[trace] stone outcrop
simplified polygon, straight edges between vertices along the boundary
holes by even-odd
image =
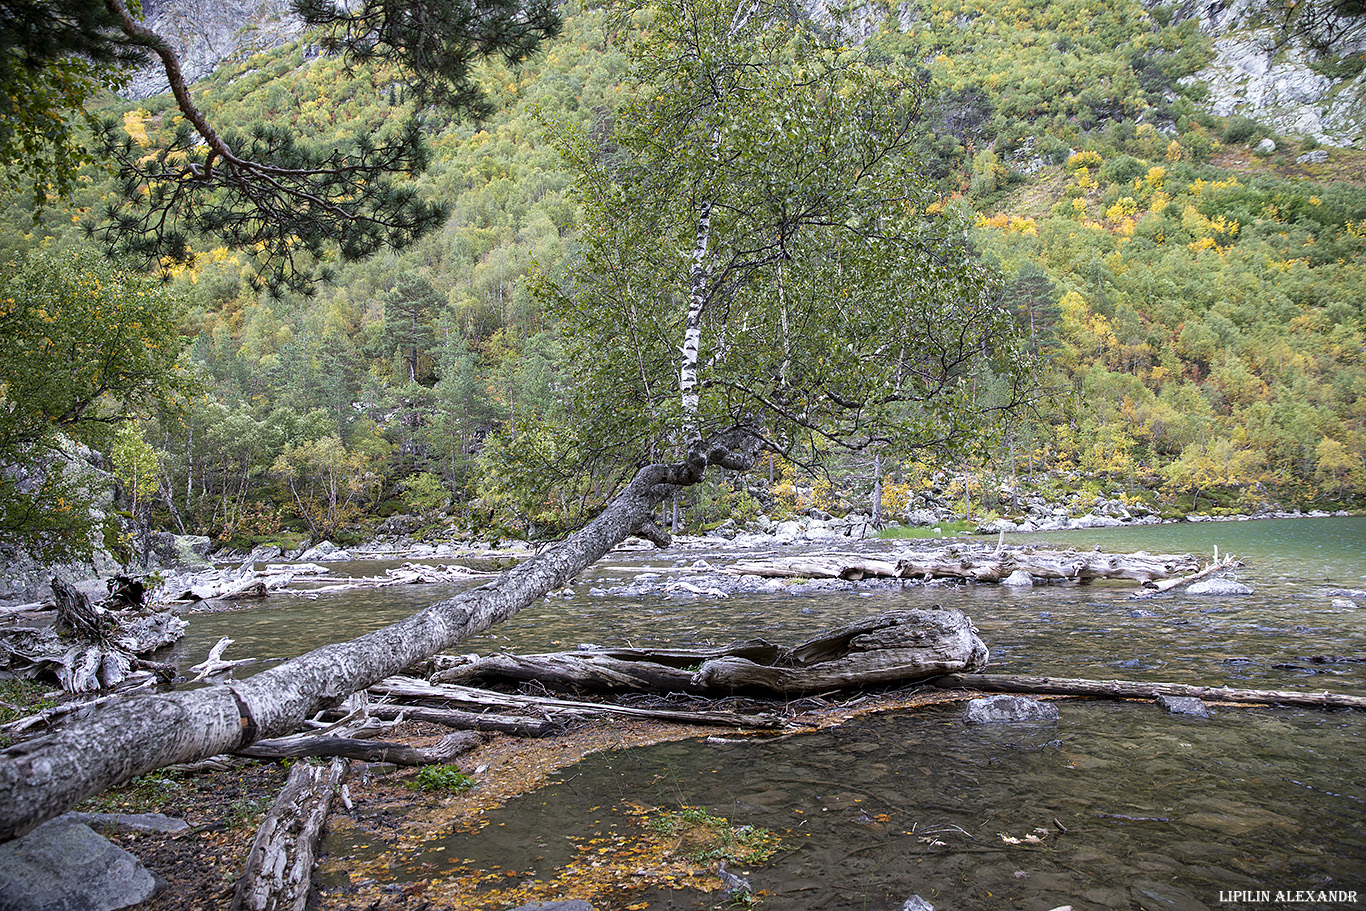
[[[198,3],[185,0],[144,0],[145,24],[169,42],[179,55],[187,80],[193,82],[208,76],[223,62],[241,54],[251,54],[288,44],[303,33],[303,24],[293,13],[289,0],[219,0],[213,3]],[[125,92],[128,97],[145,98],[169,91],[169,84],[160,66],[149,66],[134,74]]]
[[[1268,124],[1281,133],[1311,137],[1340,146],[1361,145],[1366,139],[1362,126],[1366,121],[1366,72],[1348,80],[1336,80],[1312,68],[1322,55],[1297,39],[1282,40],[1263,14],[1266,0],[1210,0],[1186,3],[1179,15],[1197,18],[1203,31],[1212,38],[1215,60],[1188,80],[1210,90],[1203,106],[1218,116],[1243,115]],[[1366,50],[1366,28],[1358,29],[1331,49],[1332,56],[1347,57]]]

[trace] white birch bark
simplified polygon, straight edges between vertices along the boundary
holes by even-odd
[[[680,393],[681,397],[683,441],[685,447],[691,447],[700,435],[698,419],[700,400],[698,389],[698,366],[702,329],[702,319],[707,297],[707,283],[710,273],[709,263],[712,201],[708,199],[702,203],[698,216],[696,238],[691,260],[688,306],[680,364]]]

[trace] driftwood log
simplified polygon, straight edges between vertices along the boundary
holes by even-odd
[[[957,545],[934,551],[906,551],[881,558],[849,553],[810,554],[786,558],[738,561],[722,568],[729,573],[777,578],[841,579],[855,581],[871,578],[915,579],[951,579],[980,582],[1002,582],[1018,570],[1039,581],[1072,581],[1085,582],[1108,579],[1124,579],[1148,584],[1201,571],[1200,563],[1192,555],[1108,554],[1093,552],[988,549]]]
[[[18,628],[0,632],[0,668],[22,677],[52,676],[66,692],[82,693],[174,677],[175,668],[145,657],[183,637],[186,623],[170,612],[149,612],[142,609],[142,583],[117,576],[110,584],[110,596],[95,604],[83,593],[59,579],[51,580],[58,617],[52,626],[40,629]]]
[[[252,758],[277,760],[282,759],[327,756],[374,762],[385,762],[401,765],[416,766],[448,762],[460,755],[476,748],[483,739],[471,730],[446,735],[433,747],[421,748],[402,743],[337,736],[300,736],[259,741],[236,752],[240,755]]]
[[[331,804],[344,780],[349,762],[337,758],[326,768],[300,762],[293,767],[286,785],[261,824],[236,887],[231,911],[306,911],[316,853]]]
[[[1118,699],[1155,699],[1159,696],[1183,696],[1218,702],[1269,705],[1296,705],[1323,708],[1343,708],[1366,709],[1366,697],[1324,692],[1257,690],[1166,683],[1111,680],[1105,681],[1084,679],[970,673],[949,675],[933,681],[935,686],[947,689],[963,689],[997,693],[1022,693]]]
[[[751,640],[726,649],[692,650],[597,649],[524,656],[503,654],[484,657],[446,658],[432,679],[442,682],[517,681],[535,680],[553,688],[678,693],[712,696],[741,692],[782,697],[872,685],[907,682],[985,667],[989,654],[967,618],[960,610],[897,610],[851,623],[786,649],[761,640]]]
[[[550,718],[517,716],[489,713],[478,713],[458,710],[393,704],[370,705],[369,713],[379,719],[425,722],[468,731],[499,732],[528,737],[542,737],[562,732],[566,727],[563,723]]]
[[[387,570],[383,576],[346,578],[334,584],[293,589],[289,588],[301,576],[319,576],[327,574],[328,568],[314,564],[273,564],[258,572],[251,564],[239,568],[199,573],[169,582],[161,599],[166,602],[221,601],[263,598],[277,592],[306,595],[401,585],[451,583],[494,575],[457,564],[428,565],[409,562]]]
[[[721,711],[687,711],[634,707],[514,694],[506,694],[451,684],[436,684],[414,678],[395,676],[376,683],[369,689],[374,694],[413,700],[429,700],[445,704],[454,703],[478,708],[515,709],[546,712],[554,720],[594,716],[620,716],[646,718],[693,725],[762,729],[781,727],[783,720],[770,714],[747,715]]]

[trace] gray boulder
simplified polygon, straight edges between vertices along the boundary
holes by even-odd
[[[1196,595],[1217,595],[1222,596],[1245,595],[1253,594],[1253,588],[1230,579],[1213,578],[1194,582],[1186,588],[1186,593]]]
[[[1057,706],[1050,702],[1043,702],[1021,696],[998,695],[971,700],[964,711],[964,722],[970,724],[1007,723],[1030,723],[1034,724],[1055,723],[1059,716]]]
[[[1316,149],[1297,156],[1296,163],[1308,163],[1319,164],[1326,163],[1329,157],[1329,153],[1323,149]]]
[[[1029,587],[1034,585],[1033,577],[1025,570],[1017,569],[1002,580],[1001,584],[1013,587]]]
[[[1209,718],[1208,707],[1199,698],[1178,696],[1161,695],[1156,698],[1156,704],[1162,708],[1170,714],[1182,715],[1194,717]]]
[[[200,535],[178,535],[168,532],[155,532],[150,537],[149,544],[151,553],[156,565],[162,568],[186,572],[191,572],[212,569],[214,565],[206,558],[212,546],[211,538]]]
[[[96,833],[87,825],[61,816],[44,824],[23,837],[0,845],[0,911],[113,911],[143,903],[153,896],[157,888],[156,878],[130,854]]]

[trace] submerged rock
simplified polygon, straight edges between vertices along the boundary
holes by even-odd
[[[1058,720],[1059,714],[1057,706],[1050,702],[1044,702],[1021,696],[998,695],[973,700],[968,703],[964,713],[964,722],[969,724],[1004,723],[1052,723]]]
[[[1156,704],[1171,714],[1205,718],[1209,717],[1209,710],[1203,701],[1194,697],[1159,695],[1156,700]]]
[[[1197,595],[1244,595],[1253,594],[1254,590],[1248,586],[1230,579],[1213,578],[1196,582],[1186,587],[1186,593]]]

